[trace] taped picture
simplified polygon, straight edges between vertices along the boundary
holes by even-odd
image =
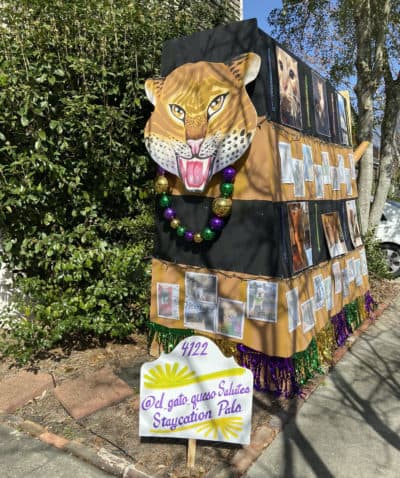
[[[301,101],[300,84],[298,70],[298,61],[279,47],[276,47],[277,66],[279,82],[280,112],[280,119],[283,124],[298,129],[302,129],[302,118]]]
[[[217,311],[217,305],[211,303],[189,302],[185,302],[184,311],[184,327],[189,328],[210,332],[215,332],[215,323]]]
[[[185,277],[185,302],[204,302],[217,303],[217,276],[215,275],[191,272],[186,272]]]
[[[358,216],[356,202],[355,200],[351,200],[346,202],[346,207],[348,226],[349,231],[351,240],[354,247],[356,248],[362,245],[361,231],[358,219]]]
[[[293,161],[292,163],[291,148],[289,143],[279,142],[280,166],[281,164],[281,183],[288,183],[292,184],[294,182]]]
[[[314,302],[312,298],[308,300],[301,304],[302,315],[302,319],[303,331],[305,333],[311,330],[315,325],[314,306],[313,302]]]
[[[316,311],[322,309],[325,305],[325,292],[322,275],[318,274],[320,275],[313,276],[314,294],[314,301],[315,309]]]
[[[324,282],[325,298],[325,306],[327,310],[328,311],[332,310],[333,305],[332,294],[332,278],[329,276],[324,279],[323,284]]]
[[[327,152],[321,152],[322,167],[323,173],[323,180],[324,184],[331,184],[331,170],[329,157],[329,153]]]
[[[339,215],[337,212],[328,213],[322,214],[322,222],[325,235],[326,241],[329,251],[331,258],[339,256],[347,252],[347,247],[345,243],[341,225]]]
[[[324,189],[323,174],[323,170],[321,165],[314,165],[315,188],[315,190],[317,199],[322,199],[324,196]]]
[[[157,283],[157,313],[158,317],[177,320],[179,319],[179,284],[163,283]]]
[[[313,100],[314,112],[315,124],[317,133],[326,136],[330,136],[330,128],[329,121],[328,104],[327,97],[325,80],[322,79],[316,72],[312,71]]]
[[[310,146],[305,144],[302,144],[302,148],[304,164],[304,177],[305,181],[313,181],[314,176],[313,171],[313,159],[312,150]]]
[[[303,201],[304,202],[295,202],[287,204],[289,220],[289,228],[292,256],[292,267],[294,272],[302,270],[312,265],[312,249],[308,203]]]
[[[334,276],[335,290],[335,294],[340,294],[342,291],[342,276],[341,272],[340,263],[336,262],[332,264],[332,272]]]
[[[245,305],[243,302],[219,298],[218,305],[218,317],[216,329],[216,333],[227,336],[239,339],[243,338],[244,315],[245,311]]]
[[[250,319],[259,320],[267,322],[276,323],[277,321],[278,293],[278,283],[263,281],[248,281],[247,286],[247,317]]]
[[[294,288],[286,292],[287,305],[288,315],[288,328],[289,332],[293,332],[300,324],[301,322],[300,318],[299,301],[298,289]]]
[[[293,159],[294,182],[294,196],[297,197],[304,197],[305,195],[304,172],[304,164],[303,160],[295,159]]]

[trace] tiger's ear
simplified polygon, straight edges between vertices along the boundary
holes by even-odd
[[[164,82],[164,78],[150,78],[145,81],[145,90],[147,97],[152,104],[156,106],[157,99],[159,98]]]
[[[245,86],[256,78],[259,72],[261,64],[261,59],[259,55],[251,52],[240,55],[233,59],[228,65],[237,80],[241,80]]]

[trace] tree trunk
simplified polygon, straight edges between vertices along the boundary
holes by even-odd
[[[400,94],[400,74],[396,81],[392,79],[389,69],[389,65],[387,65],[387,71],[385,75],[385,93],[386,97],[384,114],[381,129],[381,152],[378,181],[374,198],[370,213],[369,222],[369,228],[373,228],[379,223],[390,186],[394,167],[394,156],[395,150],[394,145],[397,123],[399,114]]]

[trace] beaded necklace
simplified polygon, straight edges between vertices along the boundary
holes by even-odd
[[[181,222],[176,216],[176,212],[171,203],[171,197],[167,194],[170,188],[168,180],[165,174],[166,172],[163,168],[159,167],[157,177],[155,181],[155,192],[160,195],[159,200],[159,204],[163,211],[163,218],[169,222],[170,227],[176,231],[177,236],[182,237],[185,241],[199,243],[206,241],[211,242],[217,238],[217,233],[221,231],[225,225],[225,218],[231,214],[232,202],[231,196],[232,196],[234,187],[233,183],[236,175],[236,170],[230,166],[222,170],[223,180],[220,186],[221,196],[214,199],[212,205],[212,210],[213,214],[209,220],[207,225],[199,232],[195,232],[190,230],[185,226]]]

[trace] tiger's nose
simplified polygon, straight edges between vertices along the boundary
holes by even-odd
[[[200,149],[203,142],[204,138],[200,138],[202,139],[193,140],[189,139],[188,138],[187,143],[191,150],[192,154],[192,156],[199,156]]]

